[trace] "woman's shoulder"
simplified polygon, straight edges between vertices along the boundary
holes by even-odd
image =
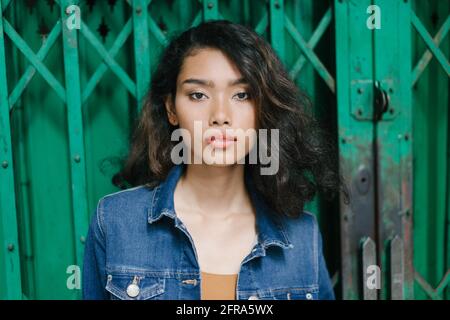
[[[146,196],[154,190],[154,188],[151,188],[146,185],[141,185],[137,186],[114,192],[105,195],[99,200],[114,201],[134,201]]]
[[[133,218],[133,215],[140,214],[147,214],[149,208],[151,203],[155,188],[152,188],[146,185],[141,185],[107,194],[99,199],[97,207],[97,214],[103,219],[119,217],[122,219],[126,219]]]
[[[285,217],[283,219],[283,223],[284,229],[287,234],[288,238],[295,242],[299,242],[311,243],[311,241],[317,241],[318,236],[320,232],[316,215],[309,211],[303,210],[297,218]]]
[[[309,211],[305,210],[304,210],[296,217],[290,217],[284,216],[283,218],[284,224],[285,224],[294,228],[308,228],[312,229],[316,227],[317,227],[318,221],[317,223],[317,218],[315,214]]]

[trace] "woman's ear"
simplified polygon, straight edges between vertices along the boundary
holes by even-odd
[[[175,109],[174,105],[173,104],[172,96],[170,95],[168,95],[165,100],[165,106],[168,117],[170,123],[174,126],[178,125],[178,119],[174,111]]]

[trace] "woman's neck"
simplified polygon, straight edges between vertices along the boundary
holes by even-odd
[[[246,190],[244,179],[244,164],[237,164],[230,166],[213,166],[201,164],[188,164],[185,173],[180,179],[176,187],[177,199],[181,200],[182,204],[188,205],[190,212],[195,212],[203,215],[222,217],[249,211],[250,200]]]

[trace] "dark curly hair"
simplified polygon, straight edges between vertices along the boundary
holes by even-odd
[[[279,171],[274,175],[260,175],[260,165],[245,163],[245,170],[249,170],[255,186],[266,200],[268,205],[278,213],[291,217],[298,217],[303,211],[305,203],[313,199],[318,191],[328,195],[326,199],[332,199],[342,188],[346,200],[348,196],[345,186],[335,166],[338,160],[333,137],[321,127],[313,115],[310,100],[294,83],[268,42],[248,27],[225,20],[215,20],[202,23],[183,32],[172,40],[162,53],[159,64],[152,77],[150,89],[133,132],[130,151],[124,162],[123,167],[113,178],[113,183],[123,189],[139,185],[155,186],[165,179],[173,164],[170,156],[172,148],[176,143],[171,140],[171,133],[179,126],[173,126],[169,123],[165,103],[166,96],[175,97],[177,79],[184,60],[189,55],[194,54],[196,49],[211,48],[220,50],[235,64],[250,87],[250,96],[255,100],[258,128],[263,129],[279,129]],[[270,154],[270,142],[267,147]]]

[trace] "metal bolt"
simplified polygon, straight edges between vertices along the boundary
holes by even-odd
[[[364,90],[362,89],[364,88],[358,88],[357,90],[358,94],[362,94]]]
[[[139,7],[136,7],[136,13],[139,14],[143,11],[142,10],[141,6],[137,6]]]
[[[6,169],[8,167],[8,163],[5,159],[2,163],[2,167]]]
[[[214,5],[212,2],[209,2],[207,6],[209,8],[207,9],[211,9],[215,6]]]
[[[409,135],[407,134],[405,134],[404,137],[407,142],[409,139]]]
[[[78,163],[80,162],[80,156],[79,155],[75,155],[74,157],[74,161]]]
[[[7,248],[8,250],[8,251],[12,252],[14,249],[14,244],[8,244]]]
[[[408,217],[410,216],[410,212],[409,208],[407,208],[398,212],[399,216],[401,216],[406,215],[404,216]]]
[[[358,116],[362,116],[363,113],[361,109],[357,109],[357,114]]]
[[[80,237],[80,241],[83,245],[85,242],[85,237],[83,236]]]
[[[280,5],[278,1],[275,1],[275,5],[274,3],[276,9],[279,9],[280,7]]]
[[[400,141],[403,137],[402,134],[398,134],[398,138]]]

